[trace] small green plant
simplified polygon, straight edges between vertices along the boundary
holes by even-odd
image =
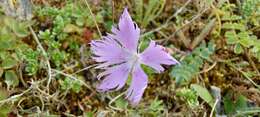
[[[249,18],[247,17],[252,17],[257,18],[257,17],[259,18],[260,13],[260,9],[259,4],[260,6],[260,0],[246,0],[245,2],[244,0],[241,6],[241,12],[243,16]]]
[[[226,113],[230,115],[234,115],[234,114],[238,112],[236,111],[240,111],[248,109],[247,101],[246,97],[245,97],[242,95],[238,96],[238,98],[234,101],[230,98],[232,97],[230,93],[229,92],[226,96],[225,94],[224,101],[224,108]]]
[[[16,49],[16,53],[20,61],[22,61],[24,63],[25,71],[28,75],[36,75],[37,71],[41,68],[40,63],[40,54],[39,50],[34,51],[34,50],[30,48],[26,45],[21,45],[21,48]]]
[[[47,18],[45,17],[52,19],[53,25],[54,26],[47,29],[39,32],[39,37],[41,38],[44,43],[44,45],[48,47],[47,52],[48,53],[51,60],[51,64],[52,62],[56,67],[61,68],[62,63],[63,63],[69,60],[69,58],[73,58],[73,56],[77,56],[79,54],[80,40],[72,34],[78,34],[82,35],[83,33],[83,28],[86,27],[91,27],[89,28],[95,27],[94,23],[89,11],[84,8],[83,7],[79,2],[73,3],[74,2],[69,2],[63,8],[59,9],[54,7],[50,7],[38,8],[38,17],[43,18]],[[98,12],[96,16],[96,19],[98,23],[104,22],[103,21],[102,12]],[[69,53],[62,48],[64,43],[68,43],[68,49],[70,53]],[[76,54],[71,54],[71,53],[75,53]]]
[[[250,19],[260,19],[260,11],[259,7],[256,7],[260,4],[260,0],[249,0],[243,2],[241,8],[241,13],[242,13],[244,17],[240,17],[233,13],[229,11],[234,11],[236,5],[232,4],[228,7],[227,6],[223,8],[224,14],[222,18],[222,20],[226,22],[223,24],[222,29],[224,29],[225,33],[225,37],[227,40],[227,44],[231,45],[234,49],[234,53],[238,54],[242,54],[246,52],[248,52],[247,49],[249,50],[250,53],[260,61],[260,42],[256,35],[252,32],[254,26],[259,26],[259,20],[255,22],[251,22],[254,21]],[[230,10],[228,11],[227,12],[227,7]],[[252,25],[253,27],[249,26]]]
[[[59,31],[57,32],[62,31],[62,29],[67,24],[71,23],[81,27],[84,26],[91,27],[91,28],[95,27],[95,25],[90,13],[86,8],[86,7],[81,4],[80,1],[75,3],[71,2],[68,2],[62,9],[54,8],[56,7],[51,7],[37,8],[39,9],[38,11],[39,17],[43,18],[47,16],[53,19],[54,21],[54,25],[56,25],[54,29],[54,32]],[[97,22],[98,23],[102,23],[103,21],[103,16],[102,18],[103,11],[99,12],[95,15],[95,19]]]
[[[135,116],[140,116],[139,114],[147,115],[148,116],[155,117],[160,116],[163,112],[165,108],[165,105],[164,105],[162,100],[158,99],[158,97],[157,97],[153,100],[150,101],[152,102],[148,103],[150,104],[145,107],[147,108],[135,110],[130,109],[132,110],[128,110],[130,111],[130,115]]]
[[[19,79],[15,70],[13,70],[19,66],[21,61],[20,62],[19,56],[16,52],[16,50],[21,49],[27,49],[30,47],[23,48],[23,45],[27,45],[20,39],[27,37],[29,34],[28,28],[31,24],[31,23],[24,21],[25,22],[15,20],[14,18],[4,16],[0,15],[1,19],[4,19],[0,21],[1,30],[0,28],[0,57],[1,67],[0,65],[1,73],[1,77],[4,73],[5,83],[7,84],[7,88],[9,89],[18,86],[19,82]]]
[[[148,108],[148,112],[152,115],[154,116],[158,116],[164,109],[163,101],[158,99],[157,97],[156,99],[154,99]]]
[[[229,31],[225,32],[225,36],[227,39],[227,43],[231,45],[234,45],[234,51],[237,55],[238,54],[244,53],[244,48],[248,48],[253,55],[260,60],[260,46],[259,42],[260,42],[255,35],[252,34],[252,32],[244,30],[238,33],[234,30]],[[230,25],[232,25],[231,23]]]
[[[183,89],[177,90],[176,95],[177,96],[181,97],[189,106],[189,107],[194,108],[198,106],[199,105],[198,96],[197,97],[196,92],[190,89],[186,88],[181,88]]]
[[[65,90],[70,90],[76,93],[79,93],[81,91],[81,87],[82,85],[78,80],[74,80],[70,78],[66,77],[65,78],[64,80],[60,80],[60,85],[62,90],[67,91]]]
[[[203,43],[198,47],[190,54],[185,57],[181,62],[181,64],[174,66],[170,73],[170,75],[171,77],[176,79],[176,83],[178,84],[182,84],[187,83],[199,73],[200,69],[203,65],[204,60],[212,61],[210,60],[210,56],[214,53],[215,49],[215,45],[211,42],[207,44]]]

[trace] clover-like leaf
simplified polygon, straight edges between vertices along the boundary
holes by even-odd
[[[234,52],[237,54],[239,54],[243,53],[244,50],[243,49],[241,45],[240,44],[236,44],[234,48]]]
[[[1,65],[3,69],[8,69],[12,68],[17,65],[17,61],[11,57],[9,57],[3,60]]]

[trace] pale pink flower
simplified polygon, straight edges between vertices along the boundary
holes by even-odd
[[[171,65],[178,63],[172,56],[165,52],[162,46],[158,45],[153,41],[151,41],[148,47],[141,53],[138,52],[138,42],[140,34],[140,30],[135,22],[133,22],[126,8],[125,8],[123,13],[120,18],[119,22],[118,27],[112,27],[112,34],[107,34],[107,36],[103,36],[101,40],[95,40],[91,42],[91,49],[94,55],[93,58],[95,61],[100,63],[96,68],[104,69],[104,72],[99,75],[98,78],[105,77],[102,81],[97,87],[98,90],[102,92],[121,89],[125,84],[130,74],[131,78],[131,84],[127,92],[126,98],[129,100],[132,105],[137,105],[140,101],[144,92],[145,88],[146,88],[148,83],[148,79],[146,74],[141,67],[141,64],[143,64],[153,68],[153,69],[159,73],[164,71],[164,69],[160,64]]]

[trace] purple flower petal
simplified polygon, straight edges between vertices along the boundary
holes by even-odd
[[[125,84],[129,74],[131,67],[128,63],[125,63],[118,65],[110,68],[105,71],[104,75],[107,75],[97,87],[97,89],[101,92],[103,92],[108,91],[113,89],[118,90],[122,88]]]
[[[132,20],[126,8],[125,8],[123,13],[120,18],[118,28],[114,27],[112,29],[112,34],[108,34],[107,36],[104,36],[102,40],[91,41],[91,49],[94,55],[93,59],[100,64],[95,68],[100,68],[106,70],[98,75],[98,79],[105,77],[97,87],[98,91],[103,92],[113,90],[118,90],[122,88],[125,84],[130,72],[132,75],[132,79],[131,84],[127,92],[126,98],[129,100],[132,105],[137,105],[140,101],[144,92],[145,88],[147,87],[148,81],[147,76],[141,67],[141,64],[144,64],[153,68],[159,72],[165,71],[161,64],[171,65],[179,62],[176,60],[163,50],[163,47],[159,45],[156,45],[154,41],[151,41],[148,47],[140,54],[137,52],[138,42],[140,34],[140,30],[137,26]]]
[[[113,34],[108,35],[110,36],[110,37],[115,39],[121,43],[123,47],[127,48],[129,51],[136,52],[139,38],[140,34],[140,30],[137,25],[138,24],[134,23],[129,14],[127,10],[127,8],[125,8],[123,13],[120,18],[118,26],[118,28],[112,27],[112,30],[111,30]]]
[[[154,41],[151,41],[148,47],[141,53],[140,58],[142,63],[155,69],[156,71],[160,73],[160,72],[164,71],[164,69],[161,65],[161,64],[170,65],[180,63],[176,60],[170,55],[164,51],[162,46],[158,45],[156,45]]]
[[[120,46],[118,42],[115,41],[115,40],[108,37],[103,37],[103,39],[101,40],[92,41],[91,44],[91,49],[95,56],[93,59],[98,62],[102,62],[104,64],[100,64],[97,68],[107,67],[108,66],[121,63],[126,61],[129,56],[129,53]]]
[[[148,82],[147,76],[143,70],[142,69],[139,63],[137,63],[134,67],[134,68],[132,72],[132,79],[131,84],[127,92],[127,94],[126,98],[130,101],[131,105],[135,106],[136,105],[140,102],[141,99],[145,89],[146,89]]]

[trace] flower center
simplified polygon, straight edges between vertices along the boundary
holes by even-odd
[[[132,55],[129,59],[129,62],[131,66],[131,73],[133,70],[135,65],[136,66],[137,65],[140,59],[140,55],[137,53],[132,53]]]
[[[137,53],[131,53],[131,55],[128,59],[128,60],[131,65],[132,66],[134,66],[137,62],[138,64],[138,62],[140,59],[140,55]]]
[[[139,61],[139,57],[140,58],[138,53],[133,53],[132,58],[133,62],[135,63]]]

